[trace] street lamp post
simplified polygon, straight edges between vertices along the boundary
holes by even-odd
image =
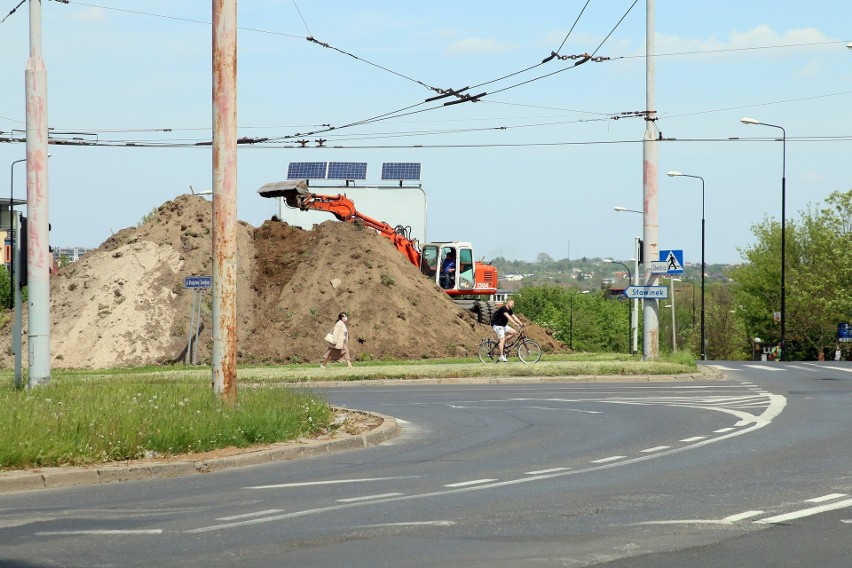
[[[638,314],[639,298],[632,298],[632,304],[633,322],[634,322],[631,354],[634,356],[637,354],[638,346],[638,330],[639,318]],[[638,286],[640,285],[639,259],[642,254],[642,242],[640,237],[635,237],[634,277],[633,285]],[[644,212],[638,210],[630,209],[621,206],[617,206],[613,209],[618,212],[631,212],[641,214]]]
[[[687,177],[701,180],[702,202],[701,231],[701,306],[700,339],[700,354],[701,360],[706,361],[705,328],[705,271],[706,273],[705,261],[705,185],[703,177],[694,175],[685,174],[678,171],[671,171],[666,174],[671,177]]]
[[[570,297],[570,313],[569,336],[569,348],[573,353],[573,323],[574,303],[574,299],[578,294],[572,294]],[[586,294],[591,293],[587,290],[583,291],[578,293],[580,294]]]
[[[630,344],[631,337],[633,336],[633,317],[630,305],[628,303],[628,314],[629,318],[628,333],[628,351],[631,351]],[[622,266],[627,270],[628,276],[628,285],[632,284],[633,282],[632,274],[629,267],[625,264],[621,262],[606,258],[601,262],[608,263],[618,264]]]
[[[781,206],[781,277],[780,292],[781,296],[780,319],[780,342],[781,352],[779,356],[780,361],[786,361],[785,326],[785,304],[786,300],[785,287],[785,274],[786,264],[785,260],[786,246],[786,214],[785,210],[786,206],[786,130],[780,126],[759,121],[753,118],[741,118],[741,123],[749,125],[762,125],[782,130],[782,168],[781,197],[782,201]]]

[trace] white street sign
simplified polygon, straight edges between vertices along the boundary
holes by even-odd
[[[624,291],[624,295],[631,299],[668,299],[668,287],[664,286],[628,286]]]

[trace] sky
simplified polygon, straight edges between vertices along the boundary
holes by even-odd
[[[645,2],[628,0],[445,1],[245,0],[238,2],[238,136],[276,140],[238,149],[238,218],[256,227],[277,212],[277,204],[256,194],[261,185],[285,179],[290,161],[367,161],[367,183],[378,183],[382,162],[420,162],[428,205],[427,236],[430,241],[471,241],[477,257],[533,260],[542,252],[555,259],[607,257],[625,261],[633,257],[633,238],[642,234],[642,215],[612,208],[643,209],[643,112],[646,108]],[[766,218],[781,219],[781,175],[786,175],[786,217],[794,219],[809,206],[819,206],[831,192],[852,189],[852,4],[842,0],[659,0],[655,1],[655,110],[658,115],[659,248],[683,250],[686,263],[701,262],[702,180],[664,175],[671,170],[702,177],[707,263],[741,263],[740,251],[755,241],[750,227]],[[48,119],[53,139],[97,141],[98,145],[50,145],[48,204],[53,247],[95,247],[124,227],[136,226],[149,211],[182,194],[212,187],[211,147],[194,145],[211,139],[211,3],[198,0],[101,0],[90,2],[43,0],[43,51],[48,83]],[[25,2],[0,25],[0,139],[21,139],[25,124],[24,74],[28,56],[28,7]],[[26,156],[23,142],[0,143],[1,192],[25,198],[25,168],[7,165]],[[480,101],[443,106],[448,99],[425,102],[439,90],[465,88]],[[587,53],[610,59],[575,65],[577,59],[545,59],[554,51],[567,56]],[[743,116],[785,128],[786,152],[777,128],[741,124]],[[0,0],[0,17],[6,16],[21,0]]]

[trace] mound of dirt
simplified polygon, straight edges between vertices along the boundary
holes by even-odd
[[[259,229],[240,222],[237,237],[237,346],[239,363],[292,362],[318,361],[326,348],[322,339],[332,328],[340,311],[349,313],[350,349],[356,359],[410,359],[473,355],[480,339],[491,335],[490,327],[478,324],[472,314],[457,307],[441,289],[420,274],[385,238],[354,223],[325,222],[308,231],[275,221],[266,221]],[[186,353],[194,293],[201,294],[201,313],[196,362],[209,364],[211,356],[211,293],[184,289],[184,277],[212,274],[212,210],[210,202],[199,196],[184,195],[159,207],[140,227],[121,230],[79,261],[63,267],[51,280],[51,350],[53,367],[96,368],[182,362]],[[530,326],[530,335],[541,342],[545,351],[558,350],[562,346],[540,329]],[[3,363],[12,366],[11,349],[6,350]]]

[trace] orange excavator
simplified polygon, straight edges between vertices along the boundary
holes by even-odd
[[[329,212],[342,222],[359,222],[377,232],[392,242],[399,251],[427,277],[435,282],[460,306],[475,313],[479,322],[489,324],[495,305],[489,298],[497,292],[497,272],[494,266],[475,261],[471,243],[457,241],[428,243],[421,245],[410,234],[410,228],[401,226],[394,227],[358,212],[352,200],[343,195],[324,195],[311,192],[306,180],[289,180],[265,185],[257,191],[264,198],[283,198],[287,206],[305,211],[313,210]]]

